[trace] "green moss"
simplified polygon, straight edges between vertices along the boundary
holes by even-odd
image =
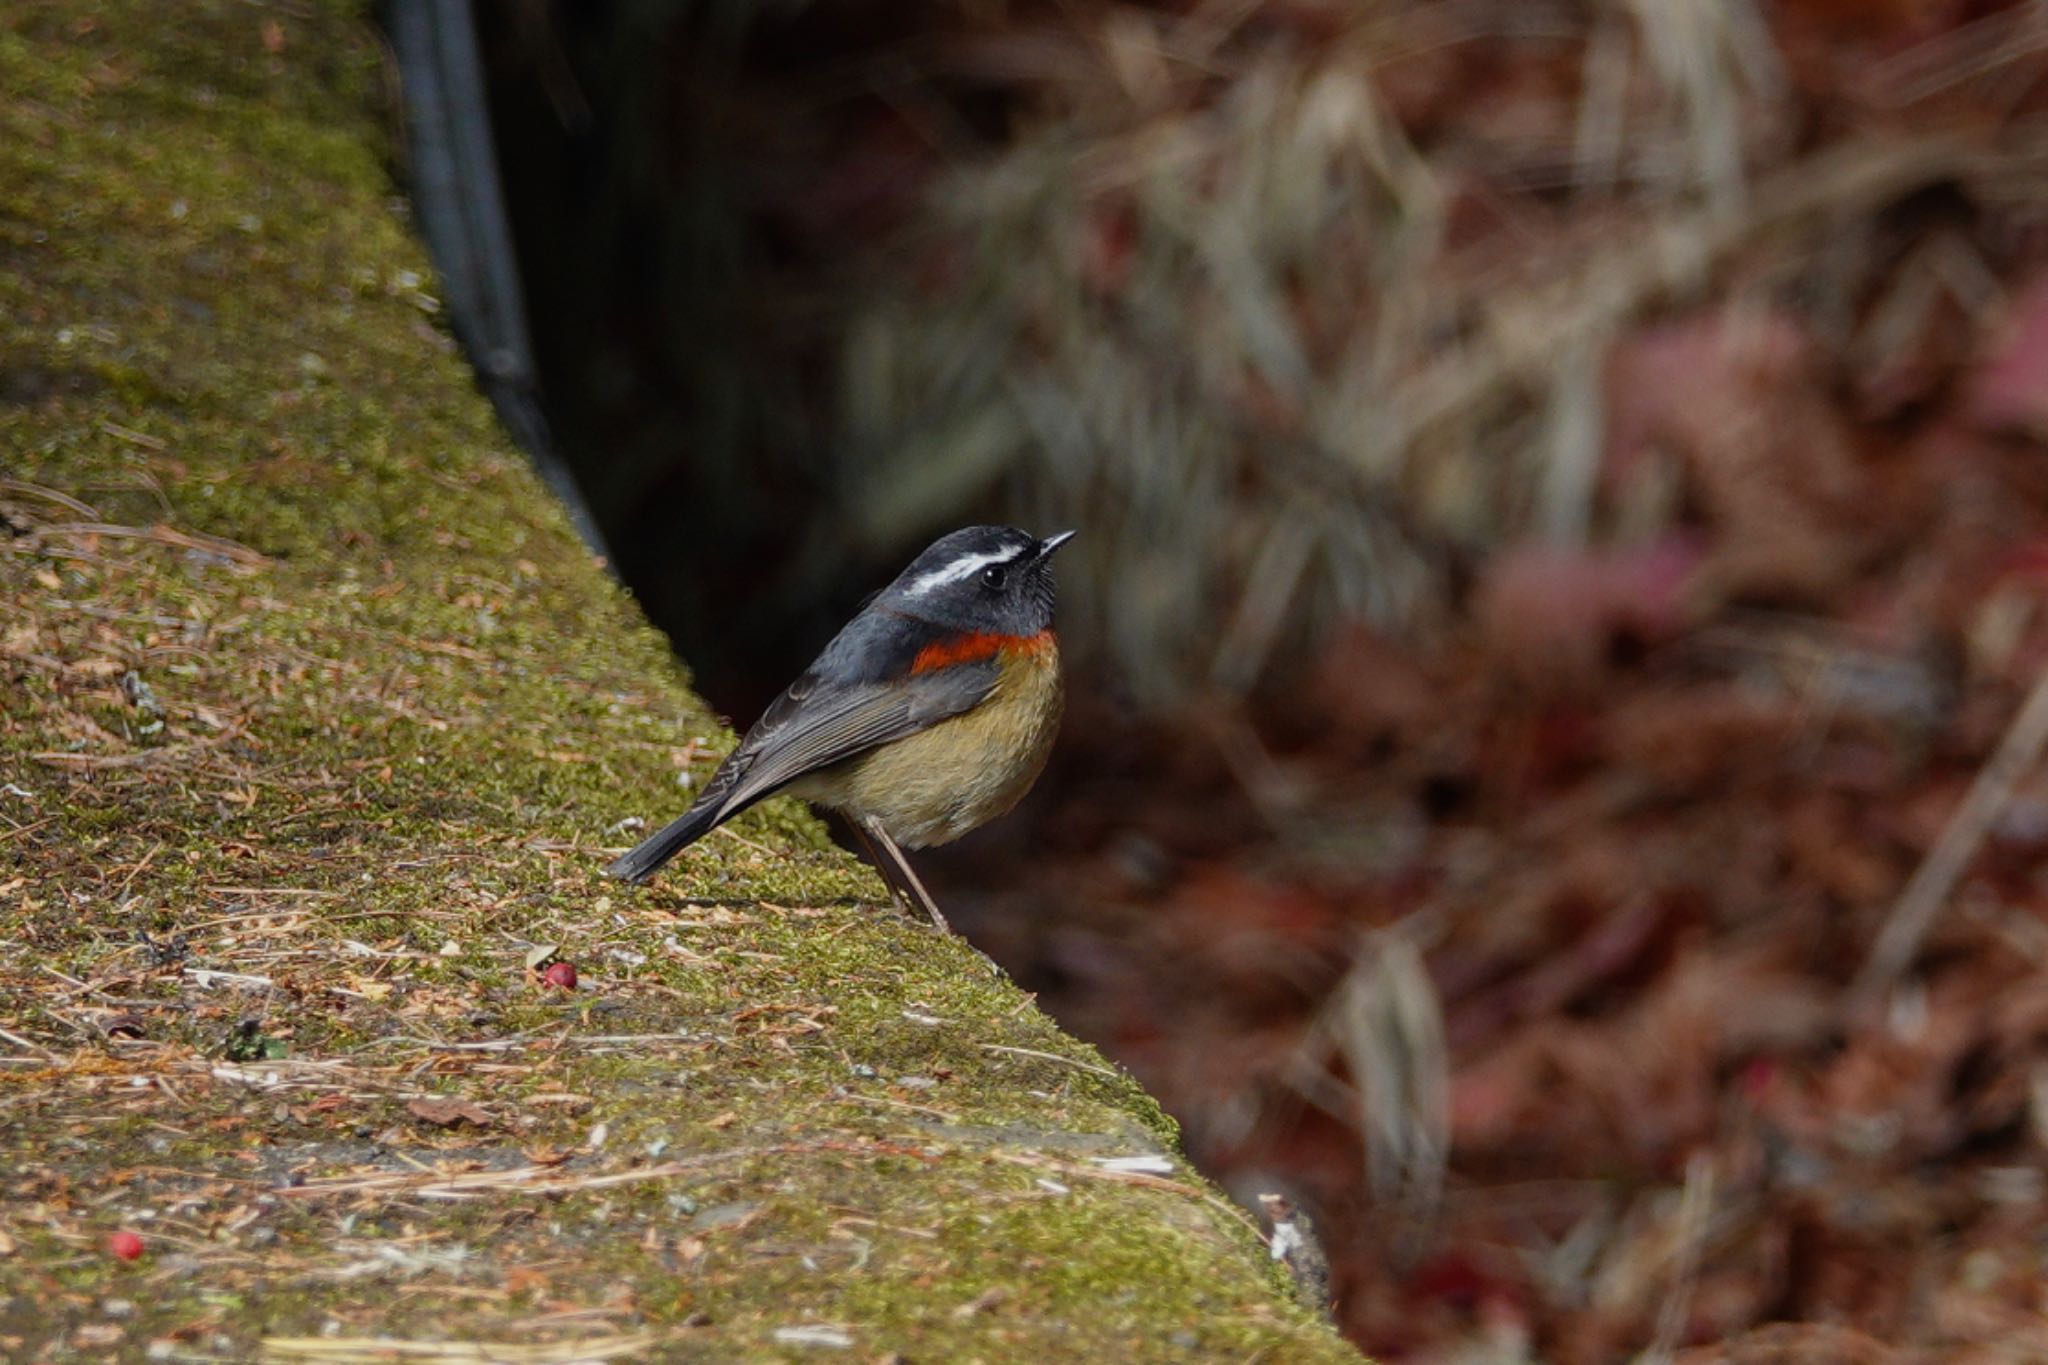
[[[1281,1291],[1247,1223],[1184,1169],[1170,1186],[1119,1181],[1090,1157],[1172,1148],[1174,1127],[1146,1095],[1056,1028],[970,949],[892,915],[876,882],[793,803],[773,801],[692,850],[654,889],[623,889],[598,875],[622,818],[673,815],[727,737],[492,424],[435,320],[425,263],[387,206],[379,52],[351,5],[24,5],[0,12],[0,442],[7,534],[0,547],[0,1009],[0,1144],[10,1155],[0,1258],[0,1356],[139,1359],[153,1340],[196,1356],[247,1358],[271,1334],[534,1340],[651,1329],[665,1358],[772,1359],[809,1352],[777,1331],[833,1323],[865,1354],[936,1360],[1353,1359]],[[524,1168],[560,1190],[320,1189],[320,1180]],[[542,990],[525,964],[541,945],[580,966],[578,991]],[[116,1225],[143,1232],[150,1256],[127,1266],[101,1249]],[[150,689],[152,710],[121,687],[128,672]]]

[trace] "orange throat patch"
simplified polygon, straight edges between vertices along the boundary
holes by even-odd
[[[981,632],[965,632],[936,641],[922,648],[912,662],[910,672],[914,675],[945,667],[976,662],[999,656],[1015,657],[1048,654],[1055,646],[1054,632],[1047,630],[1031,636]]]

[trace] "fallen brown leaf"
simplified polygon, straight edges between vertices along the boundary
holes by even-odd
[[[406,1107],[409,1113],[426,1122],[441,1126],[451,1126],[465,1122],[481,1127],[490,1127],[493,1123],[492,1116],[476,1104],[465,1100],[450,1099],[416,1099],[409,1101]]]

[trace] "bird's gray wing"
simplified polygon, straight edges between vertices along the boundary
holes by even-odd
[[[1000,671],[995,659],[914,675],[884,684],[833,684],[807,673],[775,700],[723,766],[731,771],[729,792],[720,806],[722,815],[734,812],[802,775],[927,728],[973,708],[993,691]]]

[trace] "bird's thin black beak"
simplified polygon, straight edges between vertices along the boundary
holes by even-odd
[[[1048,558],[1077,533],[1075,530],[1067,530],[1042,539],[1038,544],[1034,555],[1035,559],[1041,561]]]

